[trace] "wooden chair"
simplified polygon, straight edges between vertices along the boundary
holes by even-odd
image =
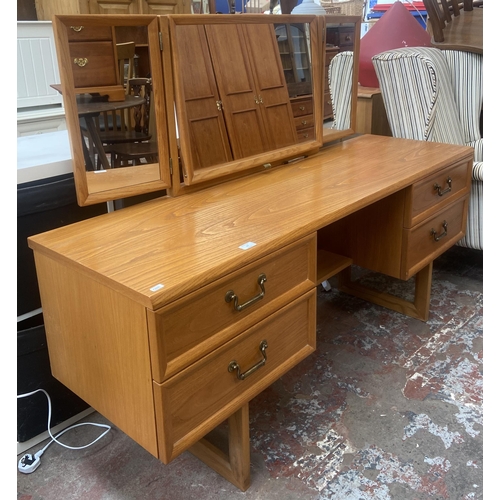
[[[152,81],[148,78],[133,78],[129,80],[129,95],[145,98],[141,105],[123,110],[123,112],[113,114],[111,122],[114,124],[119,115],[121,123],[125,123],[125,127],[121,127],[118,123],[114,127],[101,128],[100,135],[101,140],[104,145],[108,146],[120,143],[146,141],[152,138],[149,130],[152,92]]]
[[[431,26],[433,38],[435,42],[444,42],[444,30],[447,25],[452,22],[453,17],[459,16],[461,7],[458,0],[423,0]]]
[[[126,94],[130,93],[129,92],[129,80],[135,76],[134,68],[135,46],[135,42],[116,43],[117,59],[118,59],[119,75],[120,80],[124,86]]]
[[[144,103],[128,110],[130,114],[128,119],[131,126],[124,131],[119,133],[110,132],[106,133],[101,133],[101,139],[105,145],[105,150],[110,153],[112,166],[119,166],[132,160],[133,164],[138,164],[142,158],[149,162],[153,161],[157,161],[158,149],[157,144],[151,141],[153,135],[150,129],[151,106],[152,92],[153,91],[151,78],[132,78],[130,81],[130,95],[144,98]]]

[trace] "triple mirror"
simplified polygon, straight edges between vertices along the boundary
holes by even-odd
[[[351,90],[355,88],[360,19],[347,16],[240,15],[103,16],[55,16],[54,26],[67,124],[72,150],[78,203],[82,206],[157,191],[176,196],[239,176],[274,167],[317,152],[324,142],[339,139],[353,133],[355,108]],[[334,74],[338,85],[330,85],[329,71],[334,57],[339,63]],[[338,95],[338,107],[331,100],[336,91]]]

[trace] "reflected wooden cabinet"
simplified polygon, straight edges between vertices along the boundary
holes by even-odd
[[[272,24],[226,24],[209,26],[195,25],[179,25],[172,29],[172,43],[178,54],[174,63],[179,102],[185,107],[186,126],[189,131],[181,140],[181,154],[184,165],[196,165],[195,169],[186,169],[185,175],[187,182],[191,182],[199,170],[226,162],[244,158],[295,144],[297,139],[293,114]]]
[[[71,0],[35,0],[38,21],[47,20],[51,22],[53,15],[97,14],[110,14],[114,15],[133,14],[182,14],[191,12],[191,2],[180,0]]]

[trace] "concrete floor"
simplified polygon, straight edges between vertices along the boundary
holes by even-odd
[[[483,498],[483,404],[482,369],[483,295],[482,252],[455,247],[435,261],[429,321],[424,323],[338,292],[318,290],[317,351],[250,402],[252,483],[244,494],[187,452],[168,465],[163,465],[116,428],[92,447],[78,451],[68,450],[53,443],[42,457],[42,464],[32,475],[17,473],[17,500],[152,500],[156,499],[187,500],[235,499],[284,500],[446,499],[459,500]],[[407,293],[409,284],[358,271],[358,275],[373,286],[381,286],[398,293]],[[101,430],[89,427],[81,427],[65,434],[63,441],[76,447],[94,439]],[[101,415],[94,413],[84,419],[92,422],[107,423]],[[43,447],[43,443],[30,451],[35,452]]]

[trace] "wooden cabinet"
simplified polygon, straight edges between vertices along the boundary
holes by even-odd
[[[181,157],[186,167],[186,184],[197,181],[197,171],[226,162],[253,156],[295,144],[297,140],[294,118],[272,24],[227,24],[219,25],[177,25],[172,30],[172,42],[177,53],[174,63],[179,91],[179,105],[185,108],[185,126],[189,133],[181,137]]]
[[[74,83],[75,92],[80,94],[91,93],[108,95],[110,101],[123,101],[125,97],[124,88],[120,78],[117,60],[115,32],[113,27],[105,26],[91,26],[83,24],[68,26],[67,29],[69,52]]]

